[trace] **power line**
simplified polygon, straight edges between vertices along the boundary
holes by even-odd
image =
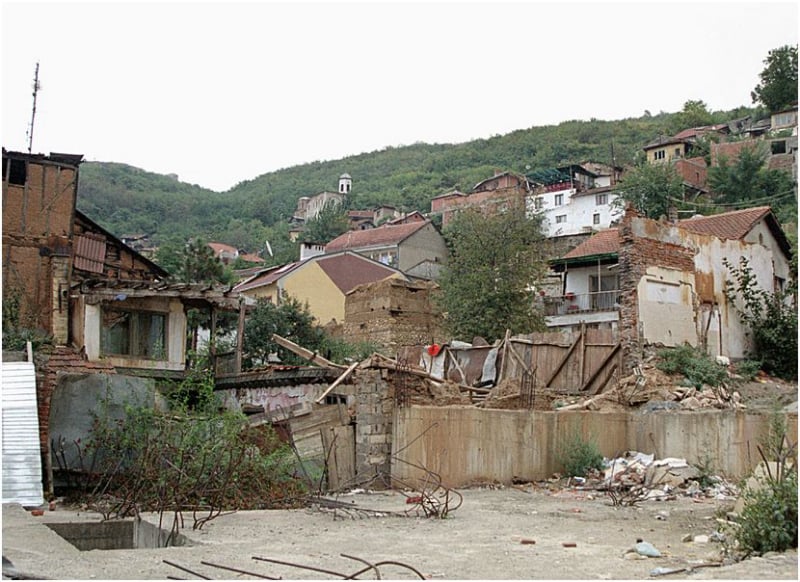
[[[737,207],[747,208],[779,200],[795,194],[793,190],[789,190],[769,196],[757,199],[726,203],[700,202],[691,202],[669,196],[666,198],[670,201],[692,206],[702,207],[721,208]]]

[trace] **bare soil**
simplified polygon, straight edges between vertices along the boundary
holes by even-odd
[[[98,521],[100,515],[57,509],[36,518],[18,506],[3,506],[3,553],[19,571],[38,577],[65,579],[149,579],[182,578],[253,579],[219,566],[287,579],[332,579],[355,573],[366,566],[355,557],[367,562],[396,561],[414,568],[429,579],[646,579],[657,568],[693,568],[662,577],[666,579],[797,579],[797,551],[734,562],[725,557],[723,543],[683,541],[687,536],[711,535],[720,527],[717,519],[731,509],[735,500],[679,496],[669,501],[645,501],[634,507],[613,507],[602,493],[571,488],[550,490],[530,484],[506,487],[490,486],[460,490],[464,502],[445,519],[395,516],[409,508],[405,494],[396,491],[355,493],[338,497],[353,508],[345,511],[318,508],[237,512],[216,518],[195,532],[188,514],[183,532],[195,545],[160,549],[79,551],[44,526],[42,522]],[[386,564],[379,567],[382,578],[413,579],[417,576],[408,568]],[[629,551],[639,539],[650,542],[663,556],[645,558]],[[254,556],[291,563],[295,566],[257,561]],[[303,564],[331,571],[323,573],[295,567]],[[375,579],[371,570],[359,577]],[[158,516],[146,515],[146,519],[154,523]]]

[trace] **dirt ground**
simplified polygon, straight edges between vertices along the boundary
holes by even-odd
[[[694,536],[713,536],[719,525],[716,519],[731,509],[735,500],[679,496],[672,501],[646,501],[634,507],[614,508],[602,493],[569,488],[551,490],[529,484],[505,487],[493,486],[462,489],[463,503],[445,519],[395,516],[409,507],[401,492],[362,492],[337,498],[355,508],[346,512],[317,508],[236,512],[216,518],[199,531],[192,531],[190,515],[183,530],[193,545],[161,549],[79,551],[48,528],[42,522],[99,521],[99,515],[65,510],[59,507],[36,518],[16,505],[3,506],[3,554],[19,571],[31,576],[58,579],[157,579],[174,578],[251,579],[255,577],[216,567],[223,566],[286,579],[340,579],[367,566],[349,556],[370,562],[397,561],[415,569],[429,579],[646,579],[656,568],[695,568],[659,577],[665,579],[798,579],[797,551],[756,558],[717,567],[696,567],[723,560],[723,544],[713,541],[694,541]],[[385,564],[379,567],[382,579],[413,579],[418,577],[409,568]],[[639,539],[651,543],[663,556],[646,558],[627,552]],[[323,574],[291,566],[253,560],[253,556],[330,570]],[[369,515],[356,509],[386,512],[384,516]],[[366,571],[361,579],[376,579],[373,571]]]

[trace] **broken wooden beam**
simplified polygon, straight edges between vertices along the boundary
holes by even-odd
[[[321,403],[326,396],[336,387],[348,377],[352,372],[359,364],[359,362],[355,362],[352,364],[324,391],[318,399],[316,399],[316,403]]]
[[[282,347],[319,366],[344,370],[347,367],[330,361],[314,352],[300,346],[291,341],[276,334],[272,334],[272,340]]]

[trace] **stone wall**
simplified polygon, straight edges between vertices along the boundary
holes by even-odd
[[[357,405],[355,442],[356,440],[356,477],[358,482],[376,488],[389,485],[388,478],[391,468],[391,460],[394,402],[394,389],[389,381],[389,371],[376,369],[359,370],[355,378]]]
[[[345,317],[342,329],[344,339],[350,343],[369,342],[374,343],[389,354],[395,354],[402,346],[423,345],[445,341],[441,325],[441,317],[436,311],[432,298],[437,286],[429,283],[407,283],[398,279],[388,279],[377,283],[360,286],[349,293],[345,299]]]

